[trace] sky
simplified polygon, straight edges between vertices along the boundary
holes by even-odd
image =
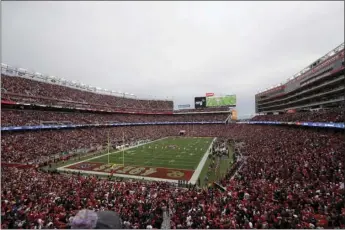
[[[1,29],[1,62],[9,65],[112,90],[131,93],[144,98],[173,99],[175,107],[181,104],[194,104],[194,96],[204,96],[208,91],[220,95],[237,94],[237,115],[241,118],[255,113],[254,96],[258,91],[283,82],[337,46],[344,42],[344,1],[333,1],[299,2],[295,1],[259,2],[224,2],[158,2],[44,2],[34,1],[16,2],[2,2]]]

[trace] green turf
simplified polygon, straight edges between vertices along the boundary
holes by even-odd
[[[164,139],[155,142],[146,144],[141,146],[129,149],[124,151],[124,154],[120,151],[110,153],[109,158],[109,163],[122,164],[124,155],[124,165],[128,166],[130,165],[152,167],[172,168],[177,169],[195,170],[214,138],[206,138],[202,137],[198,138],[190,137],[172,137]],[[108,163],[108,154],[88,161],[93,162]],[[170,148],[169,146],[173,145],[177,148]]]

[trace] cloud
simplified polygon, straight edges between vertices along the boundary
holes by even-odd
[[[143,97],[154,96],[158,98],[174,97],[175,104],[193,104],[194,96],[201,96],[208,92],[219,94],[237,94],[239,116],[254,113],[254,96],[257,91],[284,81],[344,41],[344,2],[325,2],[3,2],[2,7],[2,63],[35,70],[39,72],[79,81],[91,85],[121,91],[127,91]]]

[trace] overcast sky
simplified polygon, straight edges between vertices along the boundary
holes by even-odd
[[[174,104],[193,104],[194,96],[204,96],[207,91],[217,94],[237,94],[237,99],[239,116],[254,114],[254,96],[258,91],[284,81],[344,41],[344,1],[313,2],[152,2],[32,2],[2,2],[2,34],[1,38],[2,62],[11,65],[103,88],[132,93],[141,96],[153,95],[159,98],[174,97]]]

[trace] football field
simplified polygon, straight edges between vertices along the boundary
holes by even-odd
[[[122,177],[140,179],[150,179],[171,181],[184,180],[195,183],[202,169],[204,163],[207,158],[207,152],[214,138],[202,137],[169,137],[118,151],[114,150],[108,154],[106,153],[100,156],[85,160],[58,168],[61,171],[69,171],[103,175],[111,175]]]

